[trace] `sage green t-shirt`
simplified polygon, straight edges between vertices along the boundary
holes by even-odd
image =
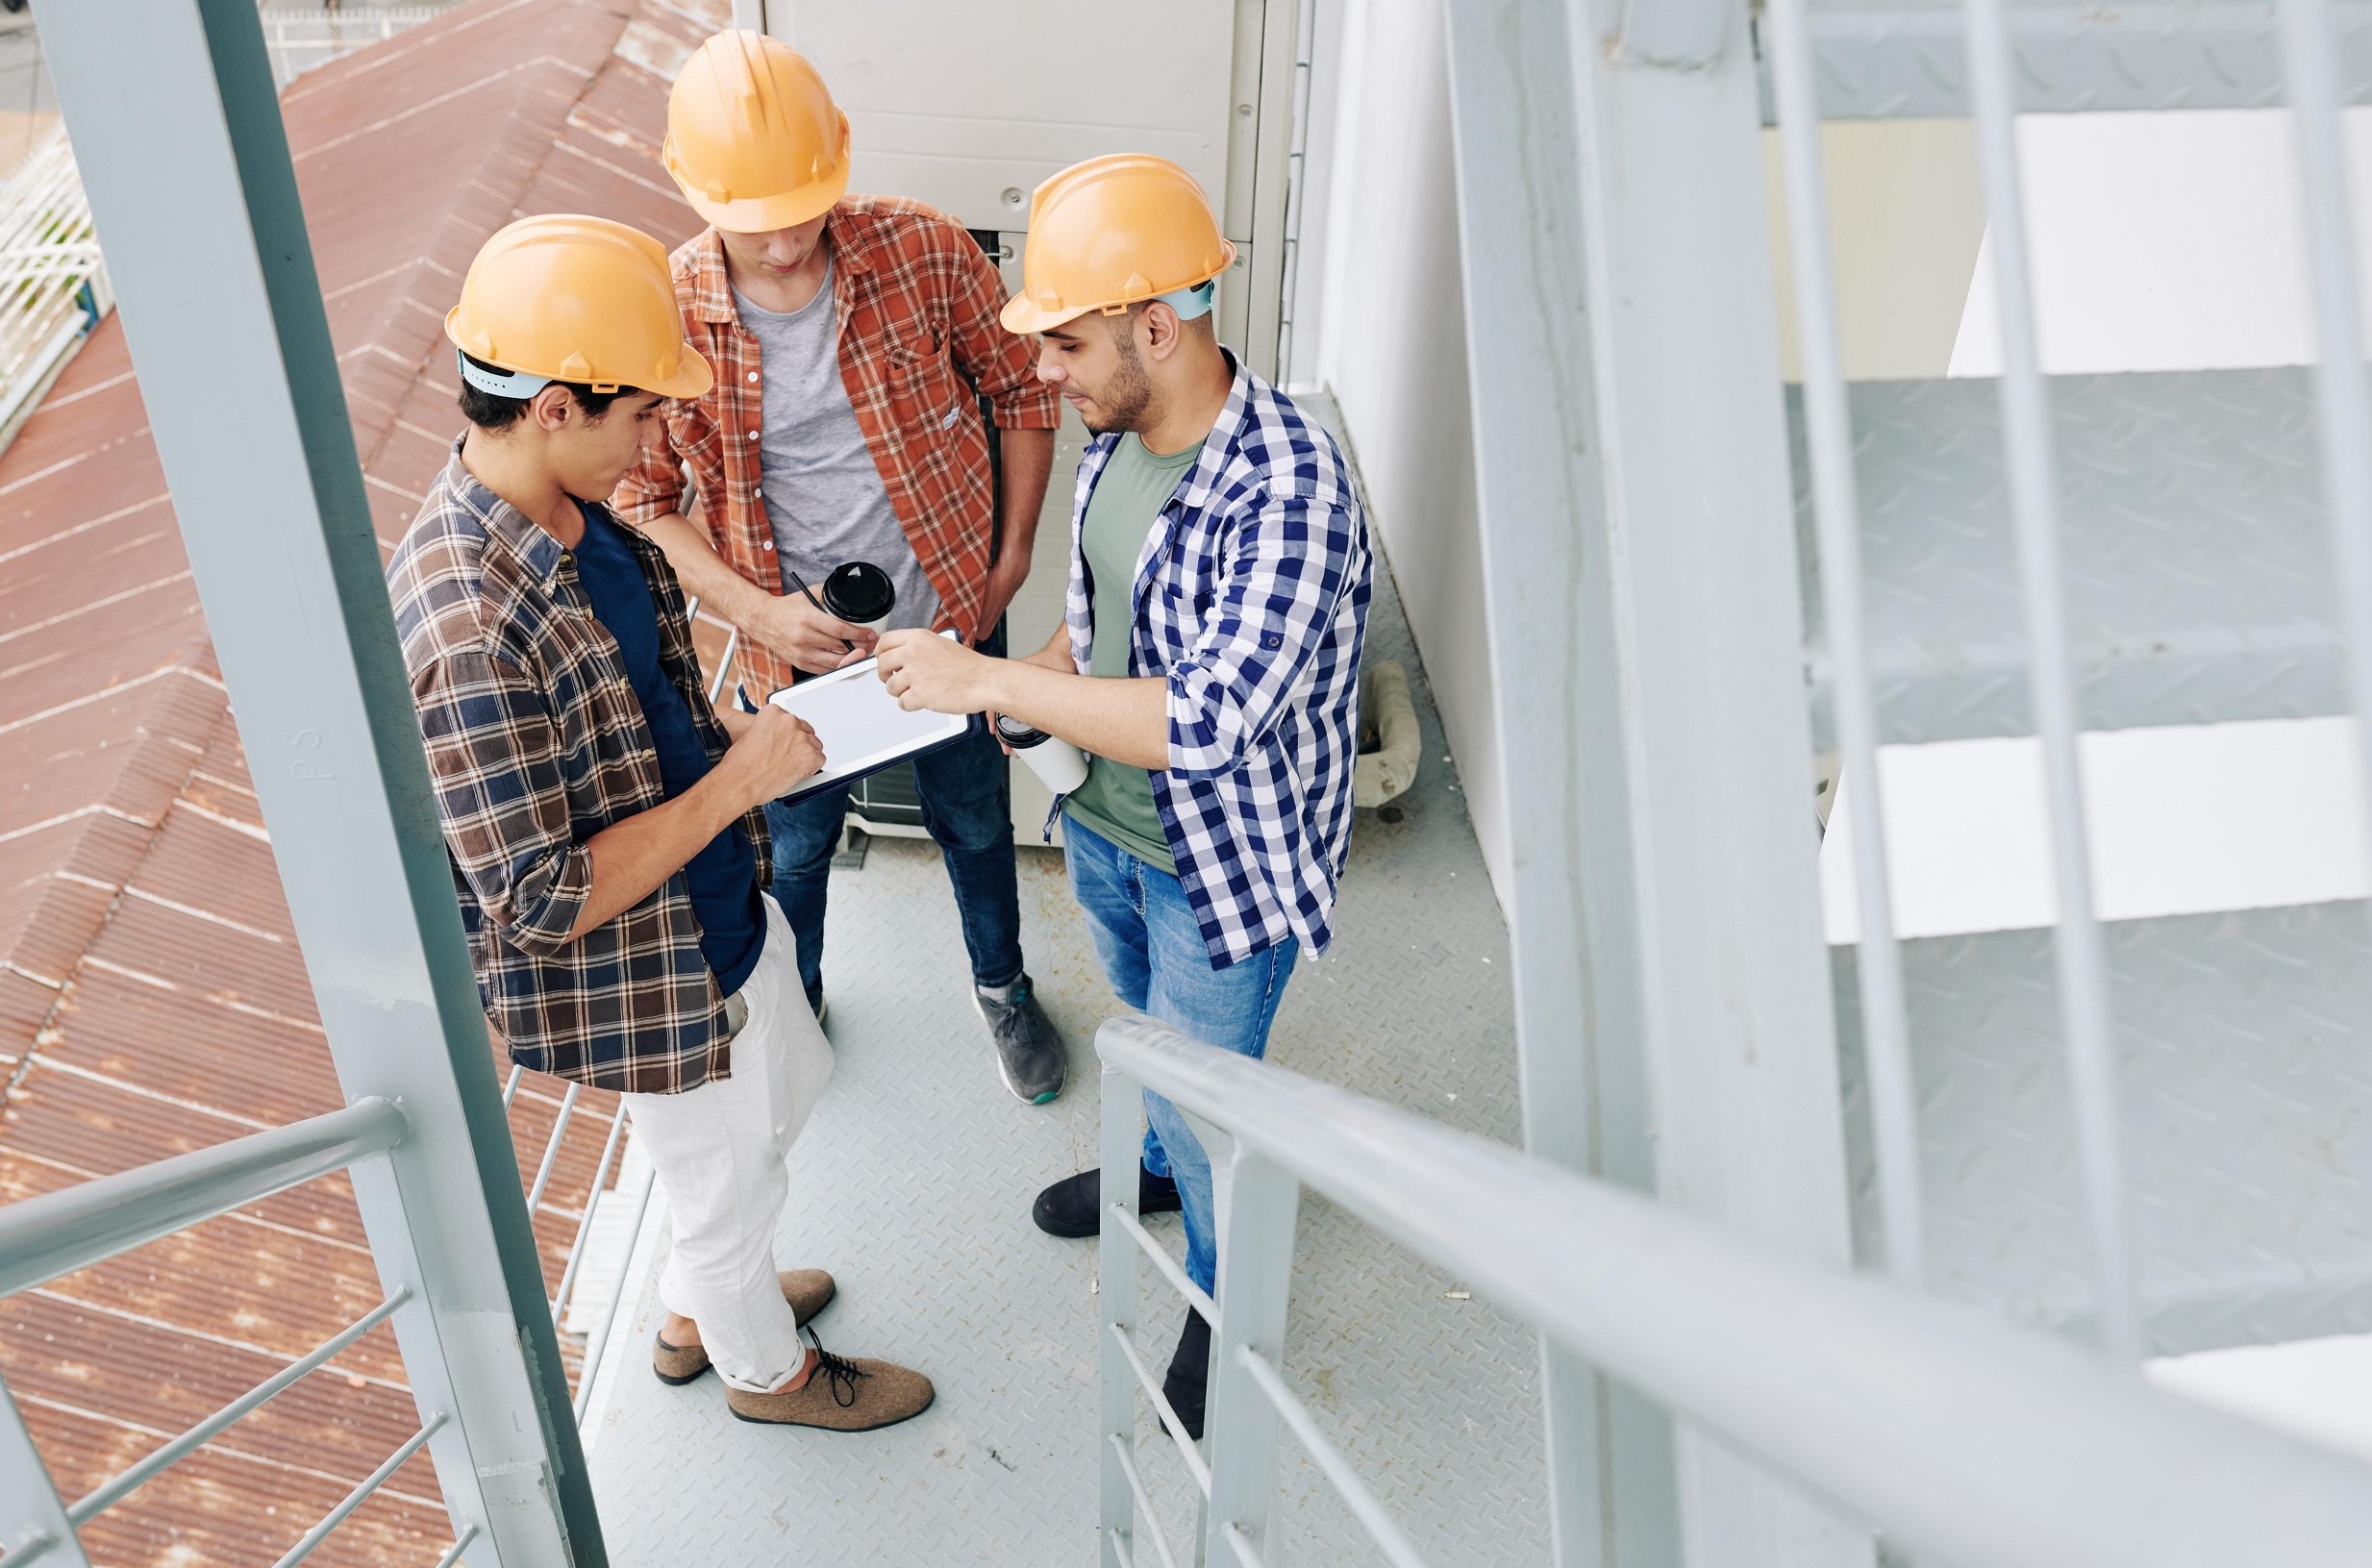
[[[1092,586],[1090,612],[1093,635],[1089,674],[1101,678],[1127,678],[1137,563],[1161,511],[1199,455],[1199,444],[1168,457],[1152,454],[1134,432],[1124,435],[1097,477],[1083,525],[1082,544]],[[1096,834],[1159,869],[1175,876],[1177,866],[1153,797],[1149,771],[1091,756],[1087,782],[1065,799],[1065,813]]]

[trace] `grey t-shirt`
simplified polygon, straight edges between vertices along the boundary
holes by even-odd
[[[762,381],[762,491],[782,566],[797,571],[820,594],[822,582],[835,568],[854,560],[868,561],[890,575],[897,595],[889,629],[930,628],[940,604],[889,501],[846,391],[837,358],[836,309],[830,268],[815,299],[795,312],[767,311],[735,289],[735,300],[742,324],[759,341]]]

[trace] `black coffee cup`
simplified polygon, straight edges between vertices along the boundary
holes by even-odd
[[[867,561],[851,561],[834,568],[824,581],[821,591],[825,609],[836,618],[877,633],[884,631],[895,606],[895,587],[888,574]]]

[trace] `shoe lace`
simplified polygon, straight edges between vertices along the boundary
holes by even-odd
[[[988,1006],[992,1036],[1000,1044],[1026,1044],[1031,1031],[1031,1011],[1032,990],[1030,979],[1026,975],[1013,984],[1011,998],[1002,1002],[984,997]]]
[[[858,1396],[857,1381],[872,1376],[852,1362],[826,1350],[811,1329],[802,1326],[801,1334],[817,1357],[816,1371],[826,1376],[836,1404],[842,1408],[852,1407]]]

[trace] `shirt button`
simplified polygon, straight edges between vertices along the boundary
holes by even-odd
[[[757,431],[753,430],[747,433],[747,439],[754,440],[759,439],[761,434]]]
[[[776,547],[775,542],[769,539],[762,541],[762,548],[766,551],[773,551]]]
[[[759,381],[759,372],[754,370],[747,373],[747,379],[753,383]]]

